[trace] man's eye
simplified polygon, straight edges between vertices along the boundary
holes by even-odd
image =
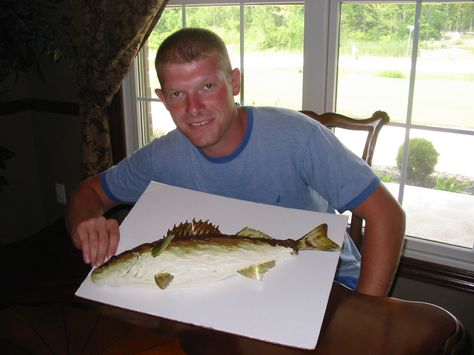
[[[177,98],[181,96],[183,94],[179,91],[175,91],[173,92],[169,95],[173,98]]]
[[[215,85],[211,83],[208,83],[204,85],[205,89],[212,89]]]

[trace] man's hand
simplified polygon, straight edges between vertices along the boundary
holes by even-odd
[[[82,250],[83,259],[85,263],[89,263],[93,266],[99,266],[104,263],[107,259],[115,255],[119,241],[119,227],[118,222],[114,219],[107,219],[101,216],[102,217],[94,218],[81,222],[72,232],[72,239],[76,248]]]
[[[98,266],[116,253],[119,240],[119,227],[118,222],[114,219],[107,219],[103,217],[104,213],[116,205],[112,200],[108,198],[101,185],[99,176],[95,176],[82,181],[69,199],[66,211],[65,220],[67,229],[72,239],[74,246],[82,251],[84,261],[94,266]]]

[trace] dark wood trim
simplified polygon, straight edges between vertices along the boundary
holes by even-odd
[[[3,115],[28,111],[48,112],[49,113],[61,114],[79,116],[79,104],[74,102],[68,102],[48,100],[36,99],[21,99],[13,101],[5,102],[0,102],[0,115]]]
[[[467,292],[474,293],[474,271],[471,271],[452,267],[412,258],[402,257],[398,271],[398,276],[441,286],[455,289]]]

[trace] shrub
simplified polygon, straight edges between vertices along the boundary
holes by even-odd
[[[459,181],[453,176],[451,177],[437,177],[436,182],[434,189],[445,191],[460,193],[466,192],[469,189],[470,185],[469,181]]]
[[[382,182],[387,183],[396,182],[394,178],[392,176],[388,175],[380,175],[379,177]]]
[[[419,185],[424,185],[427,181],[430,175],[432,174],[437,163],[439,154],[436,150],[431,142],[423,138],[412,138],[409,142],[409,151],[407,173],[407,182]],[[400,171],[404,154],[403,144],[399,148],[396,159],[398,167]]]

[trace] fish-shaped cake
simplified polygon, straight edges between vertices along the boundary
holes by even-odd
[[[337,251],[341,248],[327,236],[327,224],[322,224],[316,227],[297,240],[289,239],[284,240],[274,239],[262,232],[246,227],[235,235],[227,235],[220,232],[218,227],[206,221],[197,221],[193,220],[173,227],[163,238],[155,242],[143,244],[114,256],[101,266],[93,270],[91,275],[92,281],[99,284],[118,285],[155,285],[162,289],[189,287],[209,284],[218,281],[240,274],[253,279],[261,280],[264,274],[275,265],[277,260],[290,255],[297,255],[299,250],[314,250]]]

